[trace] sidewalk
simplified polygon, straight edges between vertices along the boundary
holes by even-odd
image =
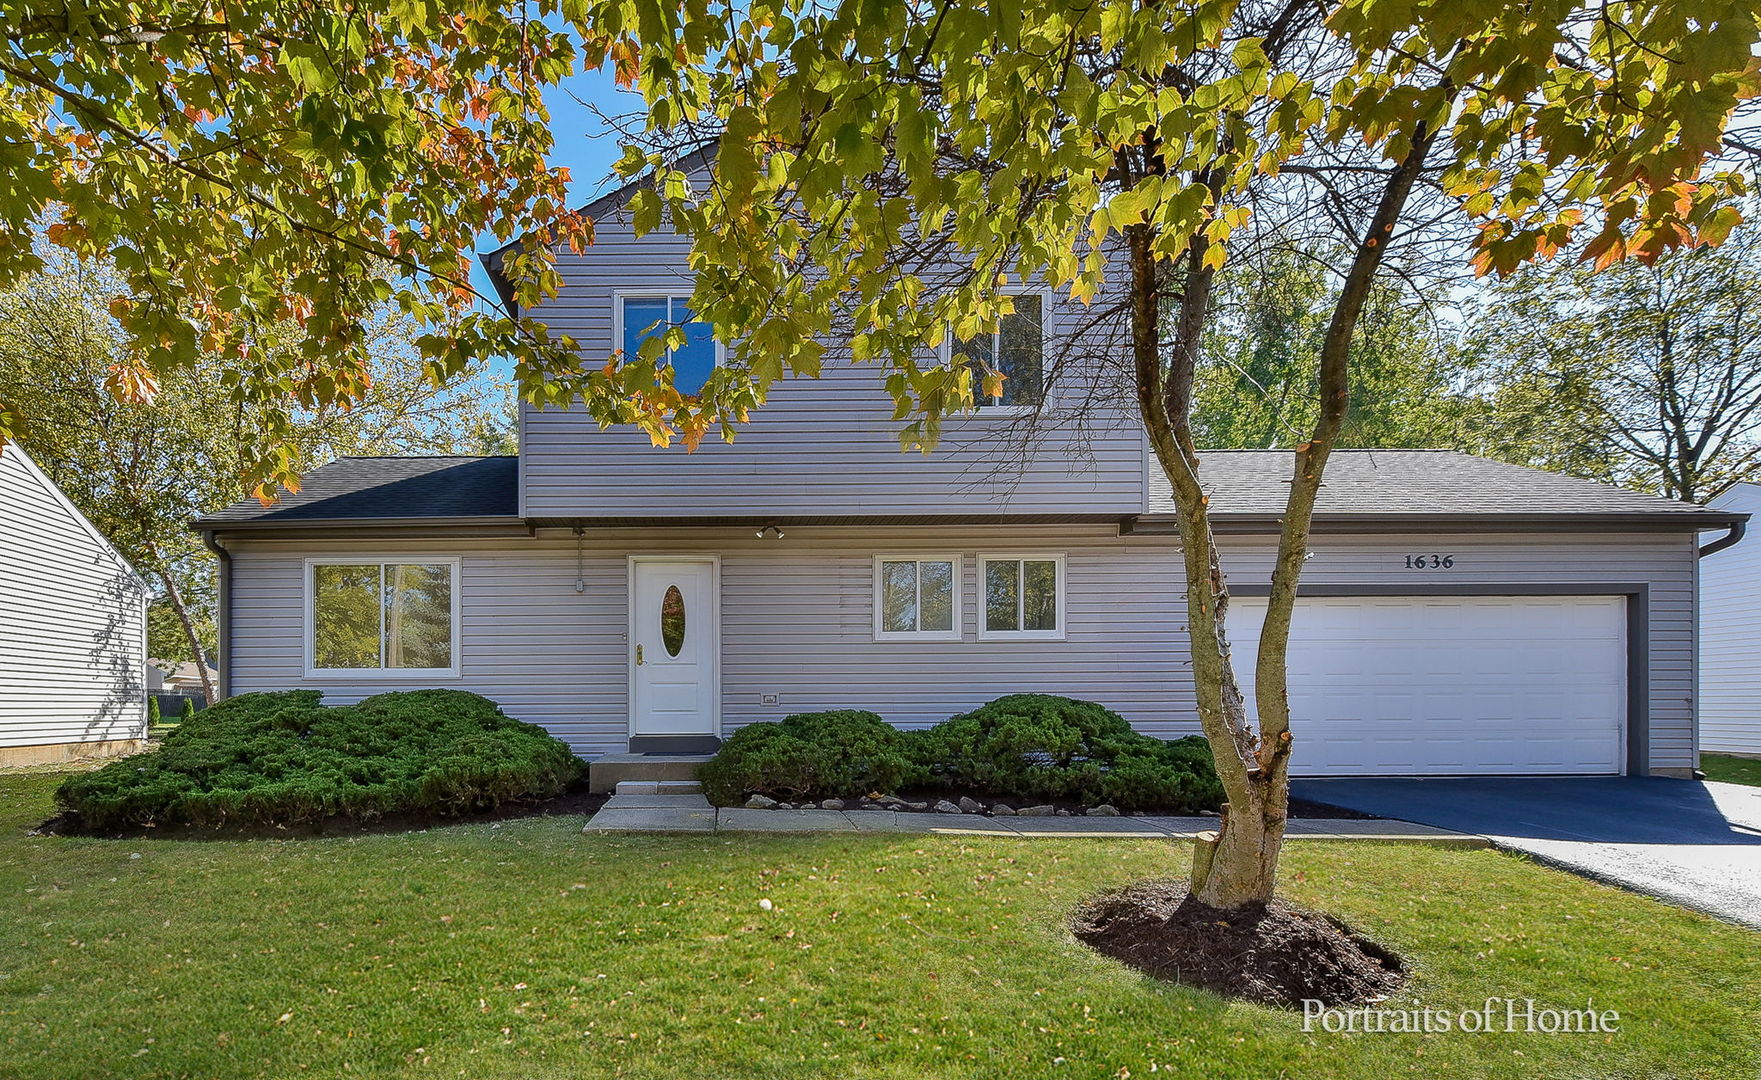
[[[588,821],[584,831],[591,833],[851,833],[929,834],[1016,837],[1187,838],[1216,828],[1218,818],[1210,817],[1123,816],[1119,817],[1000,817],[877,810],[840,811],[817,809],[789,810],[710,807],[697,796],[659,795],[635,800],[620,798],[616,807],[607,806]],[[1291,819],[1287,827],[1287,838],[1309,840],[1419,841],[1466,847],[1491,847],[1486,838],[1404,821],[1351,819]]]

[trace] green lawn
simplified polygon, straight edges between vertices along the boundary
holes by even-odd
[[[1067,910],[1093,890],[1178,869],[1186,852],[1166,842],[875,837],[585,838],[577,818],[541,819],[350,839],[270,841],[100,840],[24,837],[22,830],[47,816],[55,775],[0,776],[0,1077],[48,1078],[299,1076],[587,1077],[976,1077],[1492,1077],[1754,1077],[1761,1055],[1754,1003],[1761,998],[1761,936],[1492,852],[1389,845],[1292,843],[1286,859],[1288,896],[1335,912],[1409,955],[1419,971],[1409,997],[1451,1011],[1478,1007],[1487,996],[1533,997],[1551,1005],[1620,1010],[1624,1025],[1616,1036],[1303,1034],[1298,1017],[1157,984],[1078,946],[1062,927]]]
[[[1701,753],[1701,768],[1708,780],[1761,787],[1761,760],[1721,754]]]

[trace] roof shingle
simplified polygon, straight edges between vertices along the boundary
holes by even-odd
[[[305,475],[300,492],[286,493],[274,505],[266,507],[254,499],[242,500],[197,522],[198,526],[346,519],[513,517],[518,513],[517,458],[510,456],[479,457],[445,456],[437,457],[343,457]]]

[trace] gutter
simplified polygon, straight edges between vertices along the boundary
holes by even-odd
[[[1314,533],[1370,534],[1394,532],[1429,533],[1549,533],[1620,530],[1639,531],[1698,531],[1710,528],[1734,527],[1748,515],[1707,512],[1637,513],[1369,514],[1315,514],[1313,521]],[[1218,534],[1255,534],[1279,532],[1283,515],[1279,513],[1259,514],[1212,514],[1212,529]],[[1149,535],[1178,533],[1177,519],[1171,514],[1152,513],[1129,519],[1124,532]]]
[[[1747,521],[1746,517],[1742,520],[1737,520],[1729,523],[1729,530],[1726,535],[1703,545],[1698,548],[1698,557],[1702,558],[1722,551],[1740,542],[1745,536],[1747,529]]]
[[[216,613],[217,639],[216,665],[218,674],[215,690],[217,700],[223,700],[230,696],[231,590],[231,570],[232,558],[229,551],[218,541],[213,530],[205,529],[200,533],[203,546],[215,554],[218,560]]]

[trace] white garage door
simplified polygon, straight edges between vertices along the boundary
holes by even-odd
[[[1293,620],[1289,663],[1294,773],[1304,775],[1614,773],[1622,771],[1626,691],[1625,599],[1621,597],[1401,597],[1312,597],[1299,600]],[[1252,711],[1254,654],[1266,605],[1263,599],[1233,598],[1229,626],[1239,675]]]

